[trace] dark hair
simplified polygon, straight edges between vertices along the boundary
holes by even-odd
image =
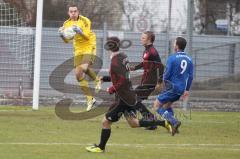
[[[181,51],[184,51],[187,44],[187,41],[182,37],[177,37],[176,40],[176,44]]]
[[[68,10],[70,7],[76,7],[78,10],[78,6],[75,4],[69,4],[68,6]]]
[[[155,34],[151,31],[147,31],[143,33],[146,34],[152,43],[155,41]]]
[[[108,36],[107,41],[104,46],[105,49],[109,51],[115,52],[119,51],[120,45],[120,39],[117,37],[109,37]]]

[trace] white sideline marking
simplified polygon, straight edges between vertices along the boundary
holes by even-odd
[[[236,124],[236,122],[231,122],[217,121],[200,121],[187,119],[183,119],[185,120],[182,120],[182,124],[186,123],[190,124],[188,123],[192,124],[191,123],[193,124],[196,123],[204,123],[207,124],[205,123],[212,124],[226,124],[227,123]],[[86,119],[89,121],[94,121],[99,122],[99,120],[93,119]],[[124,121],[120,121],[117,123],[126,122]]]
[[[240,151],[240,144],[122,144],[110,143],[106,145],[108,146],[125,147],[145,148],[148,147],[161,148],[165,148],[186,149],[208,149],[223,150],[221,149],[228,150],[233,150]],[[42,145],[46,146],[59,145],[80,146],[88,146],[93,144],[75,143],[37,143],[19,142],[11,142],[7,143],[1,142],[0,145]]]
[[[16,112],[23,111],[21,112],[30,111],[28,112],[32,111],[32,109],[20,110],[21,109],[17,110],[18,109],[14,110],[0,110],[0,112]]]
[[[190,120],[186,120],[182,122],[186,123],[184,122],[189,123],[205,123],[216,124],[220,124],[233,123],[237,123],[235,122],[229,122],[215,121],[196,121]]]

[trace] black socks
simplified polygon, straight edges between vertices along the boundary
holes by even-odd
[[[154,120],[154,114],[153,114],[147,109],[145,105],[140,102],[138,102],[136,106],[136,109],[139,110],[139,111],[144,119]]]
[[[163,120],[146,120],[142,119],[140,120],[139,121],[139,126],[142,127],[158,126],[163,126],[164,128],[165,124],[165,121]]]
[[[102,129],[100,142],[99,146],[98,144],[99,148],[101,148],[103,150],[104,150],[107,142],[111,134],[111,129]]]

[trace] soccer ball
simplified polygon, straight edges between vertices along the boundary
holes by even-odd
[[[74,37],[76,33],[73,29],[73,27],[69,27],[65,29],[64,28],[63,34],[64,32],[64,37],[69,40],[72,40]]]

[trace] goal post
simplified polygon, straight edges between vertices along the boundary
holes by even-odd
[[[39,98],[40,80],[40,74],[41,58],[41,54],[42,36],[42,25],[43,7],[43,1],[45,0],[37,0],[37,10],[36,27],[35,47],[35,51],[34,70],[34,77],[33,94],[33,102],[32,109],[34,110],[38,110],[39,108]]]

